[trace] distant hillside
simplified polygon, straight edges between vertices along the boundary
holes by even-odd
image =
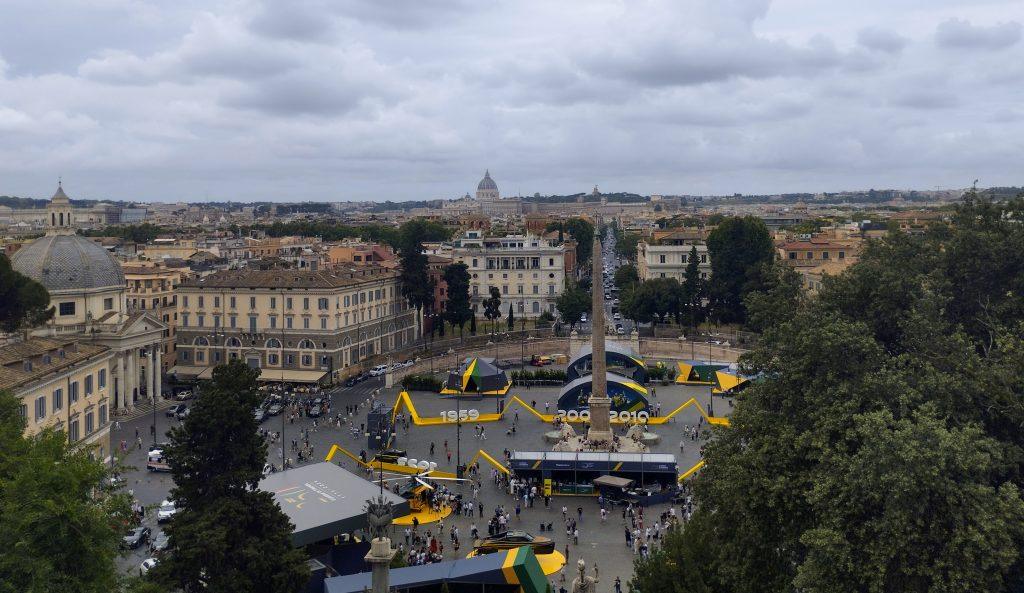
[[[582,195],[585,203],[600,202],[602,198],[606,198],[608,202],[625,203],[636,203],[648,201],[648,197],[626,192],[606,193],[595,195],[583,192],[569,195],[557,195],[541,196],[537,195],[522,197],[523,201],[529,203],[555,203],[574,202]]]
[[[13,196],[6,196],[0,196],[0,205],[7,206],[13,209],[40,209],[45,208],[49,201],[48,199],[42,199],[24,198]],[[80,207],[90,207],[100,202],[96,200],[83,200],[71,199],[70,201],[73,206]]]

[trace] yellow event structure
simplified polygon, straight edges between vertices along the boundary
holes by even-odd
[[[425,418],[419,415],[407,391],[401,391],[398,396],[392,412],[392,422],[399,411],[404,408],[408,412],[413,423],[418,426],[431,426],[449,424],[454,424],[455,420],[440,416]],[[517,396],[512,396],[504,411],[499,413],[481,413],[470,422],[478,423],[496,422],[502,420],[514,404],[546,423],[553,423],[556,417],[552,414],[542,414]],[[646,419],[646,425],[659,425],[667,423],[676,415],[693,405],[709,424],[719,426],[729,426],[729,420],[725,417],[715,417],[709,416],[701,404],[695,398],[691,398],[665,416],[656,416]],[[635,420],[622,420],[617,418],[610,421],[614,424],[632,424]],[[581,423],[585,421],[577,417],[566,421],[570,422]]]

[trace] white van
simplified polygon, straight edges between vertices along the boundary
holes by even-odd
[[[147,461],[147,470],[157,472],[169,472],[171,469],[162,449],[156,449],[149,451]]]
[[[375,377],[384,375],[387,371],[388,368],[387,365],[378,365],[369,370],[369,375]]]

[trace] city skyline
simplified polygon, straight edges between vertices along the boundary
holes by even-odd
[[[1024,5],[995,1],[966,6],[951,2],[812,3],[804,1],[586,3],[441,3],[182,2],[169,6],[114,0],[99,3],[59,2],[43,8],[18,0],[0,9],[0,193],[46,199],[61,174],[77,198],[143,201],[396,201],[453,198],[472,191],[482,172],[489,167],[504,195],[565,194],[590,191],[709,195],[951,187],[1020,185],[1016,173],[1024,115],[1013,92],[1024,75],[1021,36]]]

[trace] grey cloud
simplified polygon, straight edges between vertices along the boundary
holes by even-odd
[[[1021,39],[1022,27],[1020,23],[1011,21],[988,26],[976,26],[965,20],[955,18],[942,22],[936,30],[936,40],[939,47],[954,49],[977,49],[994,50],[1003,49],[1014,45]]]
[[[858,44],[867,49],[892,54],[900,53],[907,44],[907,39],[889,30],[873,27],[869,27],[860,30],[857,35],[857,40]]]
[[[936,109],[947,109],[958,106],[960,103],[959,99],[954,95],[946,91],[926,88],[919,88],[906,91],[897,96],[892,102],[897,106],[915,109],[935,110]]]
[[[336,28],[331,12],[332,5],[322,0],[297,0],[289,2],[271,1],[265,2],[249,23],[252,31],[259,35],[277,39],[284,39],[302,42],[318,42],[327,41],[333,38]]]

